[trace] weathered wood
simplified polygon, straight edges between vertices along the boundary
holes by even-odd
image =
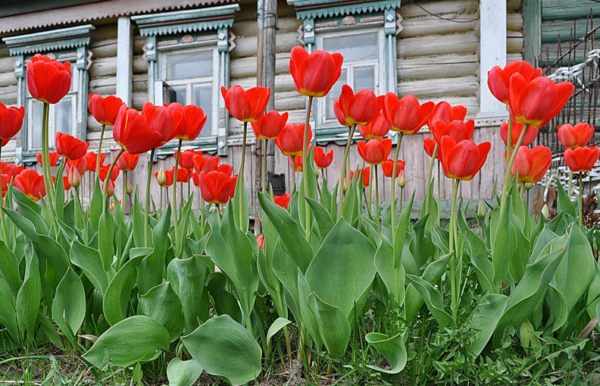
[[[439,34],[448,34],[468,32],[474,30],[478,24],[477,18],[477,14],[460,14],[452,14],[444,15],[444,18],[449,20],[443,20],[432,16],[428,16],[421,18],[413,18],[405,20],[402,23],[403,28],[399,35],[399,37],[403,38]]]
[[[592,9],[594,16],[600,16],[600,8],[597,1],[593,0],[544,0],[542,10],[542,18],[544,21],[549,20],[564,20],[585,19],[589,14]]]
[[[147,74],[148,70],[148,64],[147,60],[140,55],[134,55],[133,64],[133,74]]]
[[[440,36],[424,36],[411,38],[399,39],[397,45],[398,58],[403,58],[419,56],[455,54],[472,54],[477,52],[479,45],[479,40],[477,36],[474,32],[464,33],[444,36],[442,39]]]
[[[110,38],[96,41],[92,41],[90,44],[90,49],[94,54],[94,59],[109,57],[116,57],[117,53],[117,48],[118,44],[116,36],[114,38]]]
[[[230,72],[230,79],[237,79],[241,78],[252,77],[256,75],[257,68],[256,63],[256,57],[251,57],[237,58],[231,61]],[[275,74],[289,74],[289,70],[290,52],[280,53],[276,54]]]
[[[235,58],[252,56],[256,56],[257,53],[256,48],[256,36],[248,36],[244,37],[240,37],[236,38],[236,46],[230,53],[231,59]],[[290,52],[293,47],[299,44],[298,39],[297,41],[298,36],[296,32],[286,32],[278,34],[277,39],[278,43],[276,49],[277,52]]]
[[[523,28],[524,24],[523,16],[519,13],[513,12],[508,12],[507,15],[507,29],[508,31],[512,31],[521,32]]]
[[[510,12],[516,12],[520,10],[521,8],[521,6],[522,0],[507,0],[507,11]]]
[[[574,20],[556,21],[546,21],[542,24],[541,41],[543,43],[556,43],[558,39],[559,34],[562,42],[571,38],[573,32],[575,32],[574,39],[580,39],[585,36],[589,27],[586,22],[585,18],[577,21],[576,31],[573,31],[574,27]],[[600,25],[600,18],[593,18],[593,25],[596,27]]]
[[[523,54],[526,60],[533,63],[537,60],[540,54],[541,44],[541,18],[542,0],[524,0],[523,5],[523,17],[526,21],[524,25],[523,32],[524,38],[525,40]]]
[[[238,36],[256,36],[257,34],[256,20],[250,20],[246,21],[235,21],[233,28],[233,32]],[[302,24],[295,16],[293,17],[279,17],[277,23],[278,30],[278,34],[283,31],[288,32],[295,32],[300,24]]]
[[[16,86],[17,84],[17,79],[13,71],[9,71],[11,72],[0,73],[0,87],[12,86]]]
[[[477,76],[466,76],[457,78],[443,78],[423,80],[407,81],[400,81],[398,85],[398,93],[402,95],[410,94],[419,97],[464,96],[476,95],[479,86],[479,82]]]
[[[14,72],[15,59],[16,58],[7,56],[5,57],[0,57],[0,73],[9,72]]]
[[[93,59],[92,65],[89,70],[90,78],[93,78],[107,76],[116,76],[116,72],[117,64],[116,57],[106,57],[104,58]]]
[[[90,92],[102,95],[114,95],[116,92],[116,76],[111,77],[106,77],[91,79],[89,83],[89,88]]]
[[[437,1],[429,2],[417,1],[422,8],[413,3],[408,3],[401,5],[400,12],[401,16],[405,19],[415,17],[425,17],[430,15],[430,13],[441,15],[450,13],[473,14],[478,11],[479,4],[477,0],[455,0],[451,1]],[[426,12],[423,8],[427,10]]]
[[[132,94],[132,106],[130,107],[137,109],[137,110],[141,110],[143,105],[147,100],[148,102],[148,96],[147,91],[145,92],[138,92],[134,91]]]
[[[522,35],[520,36],[508,36],[507,39],[507,52],[510,53],[520,53],[523,51],[524,41]]]
[[[464,55],[456,54],[434,56],[426,58],[406,58],[397,60],[397,70],[398,80],[400,83],[405,81],[416,80],[434,79],[440,76],[449,77],[460,77],[472,75],[476,75],[479,68],[479,62],[477,54],[468,54]]]
[[[275,101],[275,109],[280,111],[297,110],[304,109],[306,102],[306,98],[294,91],[286,92],[277,93]]]

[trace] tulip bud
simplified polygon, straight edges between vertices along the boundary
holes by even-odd
[[[131,195],[133,191],[133,187],[127,179],[126,181],[126,187],[125,185],[126,194]]]
[[[347,192],[349,187],[348,181],[347,177],[346,179],[345,177],[342,185],[342,188],[344,192]]]
[[[484,219],[487,213],[487,212],[483,203],[483,201],[479,201],[478,207],[477,210],[477,215],[479,219]]]
[[[547,204],[545,204],[542,209],[541,212],[541,213],[547,220],[550,216],[550,214],[549,209]]]
[[[527,190],[531,189],[534,185],[533,183],[525,183],[524,186],[526,190]]]
[[[114,183],[108,177],[104,182],[102,188],[103,191],[105,191],[107,182],[108,184],[108,189],[106,190],[107,194],[108,198],[109,197],[113,196],[114,192]]]
[[[161,167],[158,173],[157,180],[158,184],[162,186],[165,184],[166,180],[166,175],[162,166]]]
[[[404,170],[400,170],[399,174],[397,178],[397,183],[398,187],[403,188],[406,186],[406,182],[407,182],[405,177]]]
[[[316,168],[314,170],[315,177],[318,179],[320,176],[320,169]]]
[[[77,188],[81,183],[81,176],[78,170],[75,166],[71,166],[68,171],[68,181],[71,186]]]

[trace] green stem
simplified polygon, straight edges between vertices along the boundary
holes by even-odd
[[[123,174],[123,192],[122,207],[125,214],[127,203],[127,175],[128,177],[127,171],[124,171]]]
[[[180,239],[178,223],[178,216],[177,193],[177,177],[179,168],[179,164],[182,142],[179,138],[175,165],[174,176],[175,181],[173,185],[173,211],[174,221],[175,241],[176,251],[179,251]]]
[[[582,228],[583,220],[583,207],[582,203],[583,191],[583,187],[582,178],[583,174],[581,171],[579,174],[579,193],[578,198],[579,218],[579,227]]]
[[[524,124],[523,128],[517,142],[511,155],[508,163],[503,186],[501,199],[501,203],[500,207],[503,208],[505,204],[506,200],[507,193],[511,183],[511,170],[513,164],[526,132],[529,126],[528,124]],[[509,127],[509,133],[507,139],[507,143],[509,143],[510,137],[510,124]]]
[[[268,139],[264,139],[263,142],[263,149],[261,153],[262,159],[262,163],[261,182],[262,192],[264,193],[266,192],[267,182],[266,184],[267,176],[267,159]]]
[[[512,123],[513,121],[511,117],[510,116],[508,121],[507,138],[507,149],[510,153],[511,150],[512,140]]]
[[[369,217],[372,218],[372,214],[373,206],[372,198],[373,194],[372,195],[373,181],[373,173],[370,173],[369,178],[368,198],[368,209]]]
[[[342,210],[344,195],[344,182],[346,178],[349,174],[349,157],[352,141],[356,127],[356,125],[354,125],[349,128],[347,142],[344,154],[344,158],[342,166],[340,182],[339,193],[340,218],[342,214]],[[349,180],[347,183],[349,184]]]
[[[451,307],[453,320],[456,325],[457,313],[457,296],[456,269],[455,238],[457,237],[456,220],[456,201],[460,179],[453,180],[452,193],[452,200],[449,235],[449,250],[452,255],[449,264],[450,264],[451,298]]]
[[[108,206],[108,191],[110,183],[110,178],[113,170],[118,160],[125,150],[126,149],[122,148],[121,149],[117,154],[111,165],[105,178],[104,185],[104,204],[103,211],[107,211],[106,210]]]
[[[52,207],[53,198],[52,191],[53,193],[52,187],[53,188],[50,165],[49,150],[49,135],[48,131],[49,109],[49,104],[44,102],[43,107],[42,136],[42,169],[44,181],[45,182],[46,192],[51,209]]]
[[[96,173],[99,179],[99,172],[101,164],[101,156],[103,140],[106,125],[103,124],[102,126],[100,140],[99,138],[99,143],[97,156],[96,165]]]
[[[379,182],[378,175],[378,165],[373,165],[374,169],[375,189],[375,195],[376,215],[376,224],[380,224],[380,213],[379,194],[379,187],[378,180]],[[371,188],[371,183],[370,186]]]
[[[573,173],[570,169],[569,174],[568,192],[569,201],[570,199],[571,201],[572,189],[572,185]]]
[[[292,169],[291,174],[292,172],[292,194],[296,189],[296,175],[295,156],[291,156],[292,165]]]
[[[0,209],[0,226],[2,227],[4,238],[5,243],[8,243],[8,236],[7,231],[5,226],[4,213],[2,209]],[[4,207],[4,198],[2,194],[1,193],[3,192],[0,192],[0,207]],[[2,176],[0,173],[0,186],[2,186]],[[0,145],[0,161],[1,159],[1,151],[2,147]]]
[[[396,201],[395,193],[395,189],[396,185],[394,182],[391,186],[391,221],[392,239],[395,234],[395,223],[396,214],[395,199]],[[399,155],[403,134],[402,132],[398,132],[398,140],[395,153],[392,174],[395,178],[397,171],[397,166]]]
[[[244,177],[245,161],[246,150],[247,134],[247,128],[248,122],[244,122],[243,135],[242,157],[241,160],[238,180],[241,185],[245,183]],[[239,207],[239,226],[243,228],[242,225],[244,222],[242,206],[241,204]]]
[[[82,225],[85,234],[87,235],[87,226],[86,217],[83,210],[83,206],[81,200],[79,196],[79,187],[75,187],[75,194],[74,194],[76,201],[79,213],[81,217]]]
[[[308,168],[308,164],[311,160],[308,153],[309,133],[310,128],[309,124],[311,111],[312,109],[313,97],[309,95],[308,100],[308,104],[306,112],[305,125],[304,131],[303,146],[303,174],[305,173]],[[311,227],[312,223],[310,213],[310,206],[305,203],[305,221],[306,219],[305,230],[306,240],[310,242],[311,231]],[[308,180],[307,175],[303,175],[303,183],[305,199],[310,197]],[[311,171],[315,168],[310,168]]]
[[[152,175],[153,160],[155,155],[156,149],[152,149],[150,154],[150,158],[148,163],[148,167],[146,187],[146,197],[145,201],[146,207],[146,219],[144,233],[145,246],[150,247],[149,234],[149,229],[150,207],[150,186]]]
[[[160,189],[160,200],[159,209],[162,216],[163,202],[163,190],[164,190],[161,186]]]
[[[432,174],[434,165],[438,150],[438,146],[437,141],[433,151],[431,160],[428,173],[427,186],[427,192],[425,202],[426,213],[429,213],[429,205],[432,192],[430,192],[430,187],[432,180]]]

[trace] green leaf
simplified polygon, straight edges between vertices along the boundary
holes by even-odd
[[[132,257],[115,275],[108,286],[104,294],[103,303],[103,307],[104,317],[110,325],[114,325],[123,320],[127,317],[127,310],[131,297],[131,292],[136,283],[136,270],[142,261],[144,255],[138,255]]]
[[[64,334],[74,343],[75,335],[81,326],[85,318],[86,312],[86,305],[85,290],[79,276],[71,269],[69,269],[57,287],[52,307],[52,312],[55,322]]]
[[[48,225],[40,215],[40,206],[38,203],[34,202],[18,190],[16,188],[14,191],[14,198],[17,205],[23,216],[30,221],[34,226],[37,233],[44,235],[48,235],[49,231]]]
[[[261,362],[262,352],[260,347],[249,332],[242,326],[226,315],[222,315],[209,320],[200,326],[190,334],[182,338],[183,343],[191,355],[207,373],[225,378],[232,384],[244,384],[257,378],[261,371]]]
[[[11,338],[16,342],[20,342],[21,340],[17,319],[17,313],[15,307],[15,299],[17,295],[13,295],[10,288],[4,280],[0,280],[0,324],[6,328]]]
[[[71,262],[75,265],[82,269],[82,270],[97,290],[104,294],[108,285],[108,278],[103,266],[103,262],[98,251],[82,244],[76,240],[73,243],[71,251]]]
[[[498,294],[489,294],[485,296],[484,301],[480,303],[477,309],[473,314],[471,324],[472,329],[478,332],[474,341],[468,346],[468,351],[476,357],[480,355],[490,339],[499,321],[503,314],[509,299],[507,296]]]
[[[144,294],[157,285],[162,284],[165,269],[166,253],[170,244],[168,234],[170,228],[171,216],[170,206],[167,207],[160,220],[152,232],[153,248],[153,252],[143,259],[139,269],[140,273],[138,279],[139,290],[140,294]]]
[[[228,315],[238,323],[242,323],[243,317],[238,301],[231,293],[227,291],[227,281],[224,274],[217,272],[213,272],[209,276],[206,282],[206,286],[213,300],[213,305],[218,315]],[[198,325],[197,321],[193,324]]]
[[[519,329],[521,345],[526,349],[531,348],[539,348],[543,346],[535,333],[535,330],[533,326],[529,321],[530,320],[525,319],[521,325]]]
[[[414,192],[407,204],[403,209],[398,223],[398,227],[394,236],[393,245],[394,254],[393,257],[393,266],[397,271],[401,263],[407,232],[410,226],[410,217],[414,200]]]
[[[509,221],[510,217],[510,202],[508,200],[506,205],[500,209],[494,210],[492,216],[491,227],[492,235],[496,235],[492,239],[492,260],[494,271],[494,286],[496,291],[500,291],[502,282],[506,279],[509,270],[509,266],[517,246],[516,245],[517,235],[512,222]]]
[[[385,357],[390,366],[390,370],[374,365],[368,365],[366,366],[377,371],[389,374],[398,374],[405,368],[408,358],[402,335],[401,332],[392,337],[381,333],[373,332],[367,334],[365,337],[366,341]]]
[[[159,356],[162,350],[168,351],[169,347],[169,333],[162,325],[150,317],[139,315],[123,320],[113,326],[101,335],[87,353],[83,355],[84,359],[93,365],[99,368],[103,368],[107,365],[122,367],[127,367],[139,362],[144,362],[153,360]]]
[[[173,358],[169,363],[167,369],[167,376],[170,386],[193,386],[203,372],[203,369],[197,361],[193,359],[184,361],[178,358]]]
[[[134,201],[130,213],[130,217],[132,218],[134,242],[136,247],[150,247],[150,245],[145,245],[145,224],[148,220],[146,216],[145,212],[140,202],[139,196],[136,190]]]
[[[314,200],[310,198],[305,198],[310,207],[321,236],[321,239],[325,238],[329,232],[330,232],[334,225],[332,218],[329,212],[321,204]]]
[[[19,325],[23,331],[27,331],[32,342],[35,334],[35,327],[41,302],[41,298],[42,292],[38,257],[34,254],[26,254],[26,265],[24,279],[23,283],[17,295],[16,302],[16,306],[17,320]]]
[[[100,184],[99,179],[96,179],[94,186],[94,190],[91,198],[90,209],[90,222],[94,231],[99,231],[99,225],[100,217],[103,211],[103,193]]]
[[[207,320],[209,315],[209,303],[205,284],[208,272],[210,261],[209,257],[200,255],[194,255],[188,259],[182,259],[174,258],[169,264],[167,270],[167,277],[174,291],[181,302],[186,331],[191,332],[199,325],[198,320],[203,321]]]
[[[291,323],[291,321],[287,319],[280,317],[279,317],[272,323],[267,332],[267,345],[271,346],[270,345],[270,342],[273,336],[282,329],[286,326]]]
[[[431,239],[431,233],[428,226],[428,219],[432,217],[428,213],[425,217],[421,217],[415,224],[413,228],[415,235],[410,244],[410,250],[419,269],[431,258],[436,254],[436,248]]]
[[[245,186],[245,182],[242,178],[238,178],[236,184],[233,200],[233,209],[235,213],[234,217],[235,225],[245,234],[248,230],[249,225],[248,204],[248,199]],[[240,217],[240,210],[241,212],[241,220]]]
[[[0,278],[4,279],[4,280],[10,289],[11,293],[16,296],[22,284],[21,277],[19,271],[18,262],[15,256],[11,250],[7,247],[4,241],[0,241]]]
[[[483,291],[494,293],[494,288],[493,284],[494,276],[494,268],[487,251],[483,240],[469,228],[463,230],[466,238],[465,247],[467,250],[467,254],[475,271],[479,283]]]
[[[569,215],[573,218],[577,218],[576,209],[570,198],[565,191],[559,179],[556,179],[557,185],[557,211],[560,213],[564,213]]]
[[[113,215],[107,211],[104,211],[100,217],[99,221],[98,240],[98,247],[100,256],[102,260],[102,265],[107,275],[111,275],[111,266],[113,261],[114,255],[115,226],[114,222]]]
[[[379,247],[375,256],[375,264],[377,272],[383,281],[389,293],[400,307],[404,303],[405,291],[405,274],[404,267],[401,263],[399,269],[395,269],[393,266],[393,248],[385,238]]]
[[[445,327],[449,326],[453,323],[452,316],[445,311],[443,305],[443,300],[441,295],[430,283],[415,275],[406,275],[407,279],[412,283],[419,293],[433,316],[441,327]]]
[[[550,310],[550,317],[548,323],[552,322],[552,327],[551,331],[553,332],[559,329],[566,323],[568,319],[568,315],[567,302],[565,296],[561,292],[552,282],[549,286],[547,295],[548,303]]]
[[[348,321],[348,318],[339,307],[325,302],[314,292],[309,295],[309,298],[314,298],[314,303],[309,300],[309,304],[318,324],[319,332],[323,343],[330,356],[339,357],[345,352],[349,342],[351,333],[351,328]]]
[[[151,317],[163,325],[169,332],[170,338],[170,342],[177,340],[183,331],[184,323],[183,312],[180,300],[174,291],[173,291],[169,282],[165,282],[153,288],[145,294],[140,297],[138,312]]]

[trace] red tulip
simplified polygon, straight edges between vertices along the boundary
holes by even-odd
[[[382,112],[380,112],[371,122],[366,125],[359,125],[358,128],[359,132],[364,139],[382,139],[388,134],[390,130],[390,126]]]
[[[316,145],[314,152],[314,160],[316,165],[318,169],[325,169],[330,166],[333,160],[334,153],[333,149],[326,153],[322,147]]]
[[[593,146],[587,147],[580,147],[575,149],[565,148],[564,159],[565,162],[572,172],[587,172],[591,171],[600,156],[600,148]]]
[[[299,125],[292,123],[288,123],[280,133],[275,140],[278,147],[284,155],[291,156],[302,155],[303,149],[303,145],[305,124],[303,123]],[[312,131],[309,125],[308,136],[308,142],[310,142],[312,138]]]
[[[528,82],[535,78],[542,77],[542,69],[534,69],[528,62],[522,61],[514,61],[510,63],[502,70],[499,66],[496,66],[488,72],[488,81],[487,79],[488,86],[492,94],[501,102],[505,104],[509,104],[509,92],[510,80],[513,74],[518,73]]]
[[[274,202],[279,206],[285,209],[288,209],[291,196],[290,194],[285,194],[281,195],[274,195]]]
[[[160,186],[166,188],[171,186],[174,182],[174,170],[172,169],[168,169],[170,170],[163,171],[164,177],[164,181],[162,184],[159,180],[160,173],[159,172],[155,172],[154,174]]]
[[[424,138],[424,149],[426,153],[430,158],[433,157],[433,154],[435,150],[435,146],[437,145],[437,141],[435,139],[431,138]],[[440,148],[438,145],[438,150],[436,155],[436,159],[441,159],[440,154]]]
[[[0,185],[2,196],[3,197],[5,197],[11,180],[12,180],[13,177],[11,175],[7,174],[2,174],[0,177],[1,183],[1,187]]]
[[[552,153],[549,147],[541,146],[537,146],[531,149],[526,146],[521,146],[518,151],[511,169],[511,174],[513,178],[518,171],[518,183],[536,183],[540,181],[549,169],[552,159]]]
[[[115,184],[113,180],[109,179],[105,181],[104,181],[102,185],[102,192],[106,191],[108,197],[112,197],[114,193]],[[107,183],[108,185],[108,190],[107,187]]]
[[[69,181],[68,176],[63,176],[62,179],[63,179],[63,183],[64,191],[69,191],[71,188],[72,187]]]
[[[384,176],[391,178],[393,173],[394,160],[392,159],[388,159],[382,164],[382,168]],[[398,177],[405,167],[405,161],[401,160],[398,160],[396,170],[396,177]]]
[[[99,173],[99,177],[103,182],[106,178],[111,165],[107,164],[100,167]],[[110,180],[114,181],[118,178],[120,171],[119,167],[116,164],[112,171],[110,176]]]
[[[414,134],[418,132],[428,120],[434,107],[434,102],[427,102],[421,105],[416,97],[412,95],[407,95],[400,99],[394,92],[390,92],[385,95],[383,112],[392,130],[406,134]]]
[[[90,112],[97,122],[103,125],[114,126],[116,121],[117,115],[120,109],[124,104],[121,98],[114,96],[103,97],[97,94],[91,93],[89,97],[89,104],[88,104]]]
[[[77,169],[76,167],[72,166],[67,169],[67,178],[70,185],[74,187],[78,187],[80,185],[81,181],[81,175]]]
[[[146,102],[143,106],[142,110],[142,114],[146,119],[149,129],[160,134],[161,139],[155,147],[160,147],[175,138],[181,128],[181,123],[184,116],[177,106],[177,104],[172,104],[168,107],[154,105],[150,102]],[[133,154],[136,152],[128,151]]]
[[[59,62],[41,54],[37,54],[28,61],[26,68],[26,75],[29,92],[34,99],[50,104],[56,104],[69,92],[71,84],[71,61]]]
[[[189,182],[190,178],[190,174],[188,170],[186,169],[182,169],[178,168],[177,172],[177,176],[176,181],[178,182],[185,183]],[[173,173],[173,175],[175,171],[175,167],[172,168]]]
[[[296,46],[291,50],[290,68],[290,72],[294,81],[296,90],[302,95],[316,97],[323,97],[328,93],[339,78],[341,74],[341,68],[343,61],[343,56],[338,53],[331,54],[325,51],[317,50],[308,55],[306,49],[300,46]]]
[[[256,121],[251,123],[253,131],[256,137],[260,139],[275,139],[284,128],[288,119],[289,115],[286,111],[282,114],[274,110],[273,110],[262,116]]]
[[[139,154],[131,154],[126,151],[124,151],[121,155],[117,161],[116,168],[118,167],[122,172],[133,171],[136,167],[139,160]]]
[[[195,156],[199,156],[202,157],[202,152],[203,151],[199,150],[197,152],[192,149],[187,149],[179,154],[179,167],[189,170],[194,168],[194,164],[193,160]],[[177,151],[175,151],[174,155],[176,159],[177,157]]]
[[[299,172],[299,173],[303,172],[303,156],[301,155],[299,156],[290,156],[289,158],[289,162],[290,168],[293,168],[295,172]]]
[[[370,167],[366,167],[362,169],[358,169],[357,173],[358,173],[359,176],[362,176],[362,183],[364,188],[365,188],[369,187],[370,177]],[[351,170],[350,173],[350,181],[354,181],[355,172]]]
[[[198,174],[203,171],[207,173],[217,170],[220,159],[219,157],[213,157],[209,155],[205,156],[200,155],[196,154],[193,158],[193,165],[195,170]]]
[[[245,91],[240,85],[234,85],[228,90],[222,85],[221,92],[224,99],[226,108],[232,116],[243,122],[256,122],[263,114],[267,106],[270,96],[270,89],[263,87],[255,87]]]
[[[369,89],[364,89],[360,91],[355,95],[351,87],[345,84],[342,89],[339,99],[334,99],[334,112],[340,124],[345,126],[362,125],[366,125],[376,118],[382,107],[373,91]]]
[[[67,159],[66,168],[73,166],[77,168],[78,172],[82,175],[86,172],[87,168],[87,162],[86,157],[83,157],[75,160]],[[95,166],[95,162],[94,160],[94,164]]]
[[[383,140],[372,139],[367,142],[358,142],[358,152],[362,159],[371,165],[376,165],[381,164],[386,161],[390,154],[392,147],[392,139],[388,138]]]
[[[19,107],[19,108],[12,106],[7,108],[4,104],[0,103],[0,138],[5,139],[10,139],[19,132],[22,126],[25,112],[24,107]]]
[[[199,184],[202,197],[206,202],[216,204],[225,204],[228,200],[234,196],[235,188],[238,176],[231,177],[224,173],[217,171],[206,173],[202,171],[199,175]]]
[[[491,142],[485,142],[478,145],[473,141],[469,140],[464,140],[457,143],[453,138],[446,136],[442,138],[440,146],[442,151],[441,158],[442,167],[445,175],[449,178],[464,180],[471,180],[480,170],[483,166],[486,160],[491,147]]]
[[[57,165],[58,164],[59,156],[58,152],[50,152],[49,154],[50,162],[50,166],[53,167]],[[42,154],[38,152],[36,152],[36,158],[39,164],[43,166],[43,163]]]
[[[259,235],[256,240],[258,245],[261,250],[264,249],[264,235]]]
[[[82,141],[73,136],[59,132],[57,132],[55,139],[55,146],[58,154],[68,159],[75,160],[84,157],[90,144]]]
[[[219,171],[228,175],[229,176],[231,176],[233,172],[233,166],[228,164],[223,164],[218,166],[217,171]]]
[[[537,128],[541,127],[545,125],[562,110],[574,91],[574,87],[571,83],[563,82],[556,84],[549,78],[541,77],[528,81],[520,73],[516,73],[510,78],[509,99],[509,106],[513,117],[516,122],[530,125]]]
[[[565,124],[558,127],[558,138],[561,143],[567,148],[576,149],[574,148],[586,146],[590,141],[594,134],[595,128],[587,123],[577,123],[574,127],[570,124]]]
[[[46,192],[44,184],[44,179],[42,175],[38,174],[35,170],[29,169],[23,171],[15,177],[13,183],[14,187],[20,191],[28,197],[31,201],[37,202],[40,198],[45,196]]]
[[[20,174],[24,170],[24,166],[18,166],[14,164],[7,164],[3,162],[0,162],[0,173],[4,175],[5,174],[12,175],[10,176],[15,177]]]
[[[144,153],[159,146],[163,138],[160,132],[156,130],[150,129],[148,122],[145,117],[141,115],[134,109],[124,105],[120,108],[113,131],[113,136],[116,142],[129,153],[134,154]]]
[[[511,148],[514,148],[519,138],[524,127],[524,125],[513,121],[511,129]],[[524,146],[529,146],[536,139],[539,129],[529,126],[523,138],[521,145]],[[500,135],[505,145],[507,145],[508,122],[502,122],[500,129]]]
[[[449,123],[447,123],[440,119],[434,121],[432,132],[433,136],[434,134],[434,138],[439,144],[442,137],[447,136],[452,137],[455,141],[459,142],[466,139],[471,139],[473,135],[474,131],[474,120],[470,120],[466,122],[459,120],[454,120]]]
[[[171,106],[181,112],[182,118],[179,130],[175,138],[186,141],[193,141],[198,137],[207,120],[207,116],[202,108],[195,105],[187,105],[185,107],[178,103],[172,103]]]
[[[467,113],[467,109],[465,106],[459,105],[452,107],[448,102],[442,101],[433,107],[432,113],[427,123],[427,124],[431,131],[436,120],[441,120],[447,124],[455,120],[463,121],[465,118]]]
[[[87,152],[85,156],[86,160],[86,171],[96,172],[97,153],[90,151],[88,152]],[[101,153],[100,158],[100,164],[103,165],[106,159],[106,154]]]
[[[0,143],[0,147],[2,147],[6,146],[9,142],[11,138],[3,138]]]

